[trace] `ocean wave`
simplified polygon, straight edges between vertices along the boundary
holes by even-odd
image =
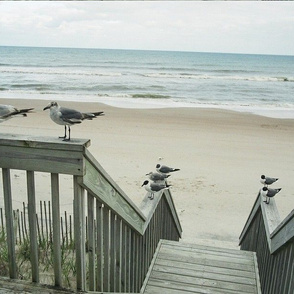
[[[167,99],[171,98],[170,96],[166,95],[153,94],[149,93],[146,93],[142,94],[132,94],[131,97],[134,98],[140,98],[155,99]]]
[[[94,71],[72,70],[63,70],[59,68],[42,68],[42,70],[39,69],[41,68],[21,68],[23,69],[15,68],[7,68],[3,69],[0,69],[0,75],[1,73],[8,74],[28,74],[49,75],[62,75],[83,76],[108,76],[115,77],[120,76],[123,74],[120,72],[108,72]]]
[[[52,88],[50,87],[52,86],[48,84],[30,83],[24,83],[20,84],[14,84],[10,85],[11,89],[34,89],[40,91],[48,89]]]
[[[201,79],[207,80],[211,79],[212,80],[238,80],[262,82],[294,82],[294,77],[277,77],[255,76],[249,76],[231,75],[223,76],[213,75],[203,74],[205,75],[200,74],[178,73],[180,74],[162,73],[150,73],[142,75],[148,78],[154,78],[185,79],[194,79],[203,80]]]

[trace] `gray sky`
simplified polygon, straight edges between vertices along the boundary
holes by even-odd
[[[290,1],[283,2],[239,1],[232,2],[224,1],[181,1],[177,2],[159,1],[144,2],[130,1],[102,1],[60,2],[52,1],[48,2],[30,1],[21,2],[15,1],[0,1],[0,45],[67,47],[98,48],[106,48],[170,50],[206,52],[258,53],[263,54],[283,54],[294,55],[294,2]]]

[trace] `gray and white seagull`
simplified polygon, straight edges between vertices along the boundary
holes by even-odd
[[[274,197],[277,193],[281,191],[282,188],[272,189],[267,187],[263,187],[260,191],[261,195],[266,198],[265,203],[268,204],[270,203],[270,198]]]
[[[156,172],[150,172],[147,174],[145,174],[149,176],[149,179],[155,182],[161,181],[165,181],[165,179],[166,179],[171,175],[165,174],[164,174]]]
[[[264,175],[261,175],[260,182],[263,184],[267,186],[272,184],[276,182],[278,179],[279,178],[268,177]]]
[[[178,171],[181,169],[176,168],[172,168],[164,165],[158,164],[157,163],[156,168],[157,172],[164,174],[170,174],[168,173]]]
[[[58,138],[63,138],[64,141],[70,141],[70,133],[71,131],[70,126],[74,125],[75,124],[79,124],[84,120],[91,120],[96,117],[104,115],[104,111],[96,112],[83,113],[76,110],[63,107],[60,107],[57,102],[51,102],[42,110],[50,109],[50,118],[57,124],[66,126],[65,127],[65,132],[64,136]],[[69,134],[67,139],[67,130],[66,125],[68,128],[68,132]]]
[[[168,188],[172,186],[170,185],[157,183],[147,180],[145,180],[142,185],[141,187],[145,186],[144,187],[146,191],[151,193],[149,197],[152,200],[154,197],[154,193],[158,192],[164,189],[170,189]]]
[[[0,105],[0,123],[1,123],[9,119],[20,115],[26,117],[28,113],[34,109],[34,108],[21,109],[17,109],[17,108],[11,105]]]

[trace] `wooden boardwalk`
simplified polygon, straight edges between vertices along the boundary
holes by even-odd
[[[158,293],[162,294],[166,293],[170,294],[193,293],[228,294],[232,293],[236,294],[240,294],[244,293],[249,294],[260,294],[259,278],[255,254],[251,252],[210,247],[162,240],[158,247],[144,284],[141,293],[150,293],[154,294]]]

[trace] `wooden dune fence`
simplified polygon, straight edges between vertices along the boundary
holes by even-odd
[[[40,201],[39,206],[39,213],[36,213],[36,222],[37,226],[38,238],[39,242],[48,242],[48,244],[53,244],[53,236],[52,238],[53,230],[52,215],[51,211],[52,209],[50,201]],[[25,241],[29,241],[29,223],[27,205],[23,202],[21,210],[13,210],[13,215],[14,219],[13,224],[14,228],[15,242],[16,245],[21,245]],[[64,210],[64,215],[60,217],[60,227],[62,244],[61,245],[66,247],[70,246],[74,243],[73,224],[72,214]],[[4,208],[0,207],[0,235],[5,236],[6,227],[5,223]],[[87,216],[86,221],[87,223]]]

